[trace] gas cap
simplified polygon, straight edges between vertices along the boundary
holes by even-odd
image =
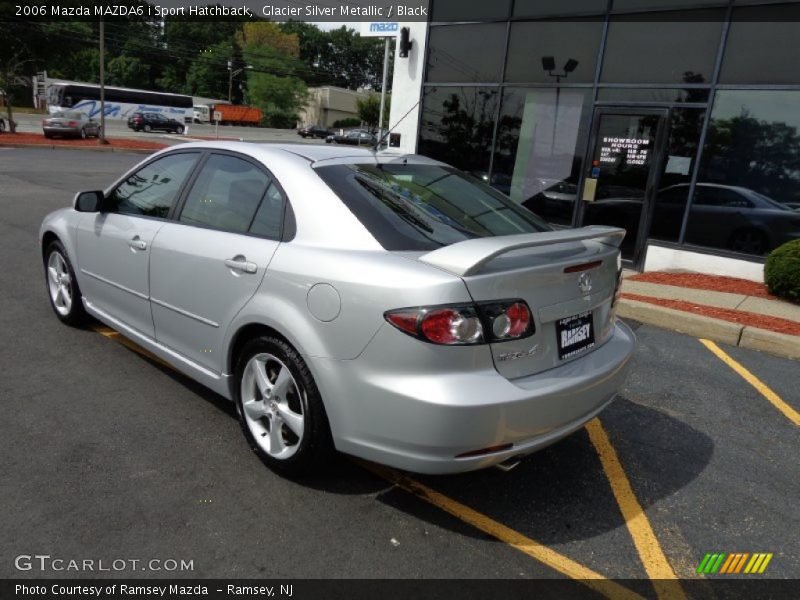
[[[341,300],[337,291],[332,285],[325,283],[317,283],[310,288],[307,295],[307,303],[309,310],[314,317],[323,322],[330,322],[337,318],[341,309]]]

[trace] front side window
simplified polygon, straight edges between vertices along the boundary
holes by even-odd
[[[168,155],[153,161],[129,177],[111,193],[106,202],[107,212],[162,218],[166,218],[186,178],[197,160],[198,152]]]
[[[214,154],[209,158],[192,187],[180,216],[180,221],[191,224],[205,226],[228,231],[244,233],[248,231],[270,182],[268,176],[260,169],[250,162],[228,155]]]
[[[315,170],[386,250],[430,250],[469,239],[547,231],[549,226],[532,213],[518,206],[509,199],[473,177],[450,167],[434,165],[420,165],[372,164],[321,166]]]

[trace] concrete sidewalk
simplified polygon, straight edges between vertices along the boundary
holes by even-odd
[[[623,282],[621,299],[618,308],[618,316],[628,318],[691,335],[794,359],[800,358],[800,306],[779,300],[744,294],[731,293],[652,283],[626,278]]]

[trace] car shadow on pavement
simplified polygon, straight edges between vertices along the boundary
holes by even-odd
[[[284,475],[280,476],[299,485],[320,491],[343,495],[354,494],[371,494],[384,491],[391,487],[391,484],[373,475],[344,455],[336,454],[322,472],[291,478]],[[234,420],[239,421],[234,403],[199,383],[153,358],[136,350],[135,354],[173,380],[177,382]],[[265,464],[264,469],[269,470]]]
[[[470,473],[447,476],[410,476],[431,488],[541,543],[554,544],[587,539],[624,526],[624,521],[601,463],[585,428],[555,444],[529,456],[509,473],[494,468]],[[612,443],[626,446],[624,456],[618,451],[625,470],[641,505],[645,509],[691,483],[708,465],[714,450],[713,441],[705,434],[658,410],[619,398],[600,416]],[[461,523],[439,511],[433,511],[400,489],[393,489],[379,496],[380,501],[422,519],[427,519],[442,527],[456,530],[484,539],[485,534],[470,528],[464,529]],[[636,457],[627,463],[623,459],[630,456]]]

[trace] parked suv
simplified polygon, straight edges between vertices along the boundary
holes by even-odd
[[[166,117],[158,113],[140,112],[136,112],[131,115],[128,120],[128,127],[136,131],[142,130],[146,132],[157,131],[164,131],[182,134],[185,129],[184,125],[180,122],[174,119]]]

